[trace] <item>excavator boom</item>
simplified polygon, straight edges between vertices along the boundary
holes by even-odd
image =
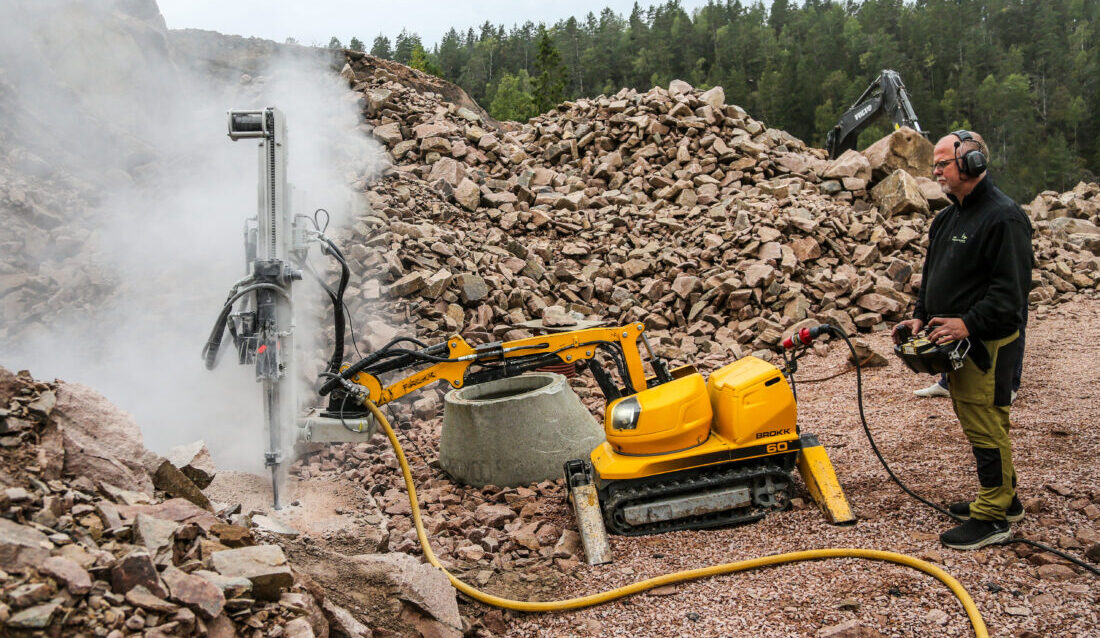
[[[899,74],[895,71],[886,69],[869,85],[855,102],[843,115],[827,136],[826,147],[831,158],[835,158],[847,150],[856,148],[859,133],[873,120],[883,114],[891,118],[895,129],[905,126],[927,135],[921,128],[907,92]]]

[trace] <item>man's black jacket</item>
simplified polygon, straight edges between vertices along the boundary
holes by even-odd
[[[951,196],[952,204],[939,213],[929,228],[929,244],[914,316],[926,324],[932,316],[962,317],[970,336],[983,340],[1006,338],[1021,326],[1030,288],[1032,263],[1031,222],[1017,204],[994,185],[987,174],[961,202]]]

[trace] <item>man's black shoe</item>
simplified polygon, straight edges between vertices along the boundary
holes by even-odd
[[[950,548],[960,550],[971,550],[978,549],[987,545],[1003,542],[1011,537],[1011,530],[1009,524],[1006,520],[984,520],[972,518],[940,535],[941,543]]]
[[[1006,520],[1009,522],[1017,522],[1023,519],[1025,515],[1023,505],[1015,495],[1006,512]],[[965,502],[950,504],[949,509],[950,513],[956,516],[961,520],[966,520],[970,518],[969,503]]]

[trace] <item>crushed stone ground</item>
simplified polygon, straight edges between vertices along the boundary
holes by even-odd
[[[670,572],[796,550],[831,547],[883,549],[912,555],[942,566],[971,592],[993,636],[1095,636],[1100,622],[1100,580],[1082,574],[1067,581],[1043,580],[1027,551],[1000,547],[960,553],[941,547],[937,538],[950,522],[899,491],[875,459],[859,424],[853,372],[820,382],[797,384],[801,431],[816,433],[827,449],[859,522],[853,527],[830,527],[812,504],[746,526],[643,537],[610,537],[616,561],[604,566],[577,565],[565,573],[545,568],[494,574],[484,588],[498,595],[546,600],[590,594]],[[589,609],[546,614],[504,613],[507,636],[810,636],[851,619],[883,636],[964,636],[972,634],[962,607],[947,588],[931,577],[901,566],[851,558],[795,564],[683,583]],[[1080,297],[1070,302],[1033,311],[1029,328],[1022,389],[1012,411],[1014,455],[1022,500],[1035,500],[1038,509],[1013,527],[1015,532],[1054,546],[1066,546],[1080,529],[1095,529],[1098,523],[1070,505],[1100,495],[1100,435],[1094,426],[1100,419],[1100,343],[1086,335],[1100,334],[1100,303]],[[890,353],[889,333],[881,331],[860,337],[890,361],[887,366],[864,371],[864,409],[879,448],[898,475],[917,493],[942,504],[971,498],[977,487],[971,451],[945,398],[921,399],[912,394],[933,379],[908,372]],[[363,514],[363,484],[330,475],[291,481],[290,498],[296,502],[278,515],[305,533],[312,543],[354,553],[356,546],[347,542],[374,519]],[[207,491],[213,499],[264,508],[267,478],[224,473]],[[845,367],[847,348],[835,341],[820,355],[803,356],[796,381],[825,377]],[[561,527],[573,527],[572,516],[561,499],[541,497],[538,515]],[[445,479],[440,470],[423,466],[422,448],[408,451],[417,475]],[[463,614],[475,619],[491,611],[460,596]],[[425,425],[426,440],[434,442],[439,428]]]

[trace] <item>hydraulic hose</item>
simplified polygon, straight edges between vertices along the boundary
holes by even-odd
[[[940,513],[958,521],[958,518],[945,509],[931,502],[912,491],[893,472],[877,447],[867,422],[864,411],[861,367],[856,349],[845,332],[836,326],[828,326],[828,332],[840,337],[846,344],[852,355],[853,361],[857,362],[855,366],[857,385],[857,402],[860,419],[863,429],[874,454],[878,459],[889,476],[906,494]]]
[[[228,317],[236,300],[250,292],[261,289],[272,290],[289,299],[287,291],[278,285],[267,283],[257,283],[240,290],[234,290],[220,312],[213,328],[203,349],[202,354],[206,367],[211,370],[215,368],[217,354],[219,350]]]
[[[381,410],[367,399],[364,403],[385,431],[399,461],[407,491],[415,528],[424,556],[431,565],[442,570],[454,587],[467,596],[482,603],[515,611],[542,612],[576,609],[604,603],[660,586],[712,576],[782,564],[831,558],[859,558],[889,562],[911,567],[933,576],[945,584],[961,602],[977,638],[988,638],[988,631],[974,601],[958,581],[937,566],[913,557],[893,552],[855,548],[830,548],[794,552],[738,561],[663,575],[595,594],[556,601],[522,601],[504,598],[483,592],[461,581],[443,567],[432,551],[422,521],[414,483],[406,457],[393,429]]]
[[[344,352],[345,324],[343,310],[343,299],[350,277],[350,270],[343,255],[330,239],[325,238],[324,243],[324,252],[328,252],[341,265],[341,275],[337,290],[333,299],[334,324],[335,330],[335,341],[333,353],[330,360],[328,370],[337,374],[343,361]]]

